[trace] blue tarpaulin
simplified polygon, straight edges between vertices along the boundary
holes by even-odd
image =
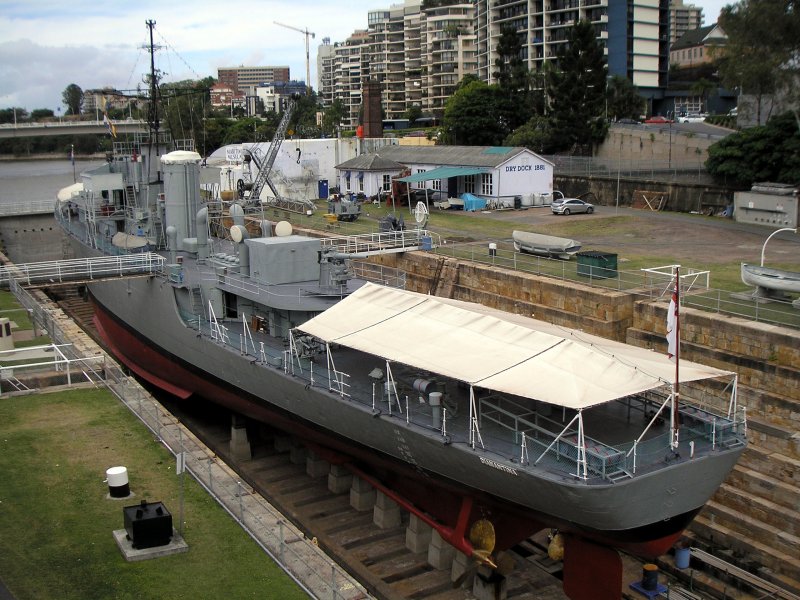
[[[481,198],[469,193],[465,193],[461,195],[461,198],[464,202],[464,211],[474,211],[481,210],[485,209],[487,202],[485,199]]]

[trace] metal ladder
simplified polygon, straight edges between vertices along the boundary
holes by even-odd
[[[285,138],[285,134],[290,120],[293,114],[296,104],[293,100],[290,100],[287,105],[282,118],[268,149],[263,163],[258,157],[256,153],[250,153],[260,170],[253,184],[250,195],[251,199],[257,201],[265,184],[269,186],[276,198],[281,198],[270,178],[270,173],[276,157],[282,143]]]

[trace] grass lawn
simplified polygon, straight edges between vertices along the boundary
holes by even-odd
[[[112,536],[112,531],[124,528],[122,508],[143,500],[163,502],[173,515],[173,525],[178,526],[180,479],[174,473],[175,459],[108,390],[102,389],[72,391],[0,399],[0,576],[17,600],[90,599],[303,598],[307,597],[189,475],[185,481],[184,536],[190,551],[165,558],[126,563]],[[106,468],[121,465],[127,467],[134,499],[107,500]]]
[[[9,291],[3,289],[0,293],[0,317],[6,317],[17,324],[19,329],[25,330],[32,329],[32,324],[27,310],[21,307],[15,296]]]

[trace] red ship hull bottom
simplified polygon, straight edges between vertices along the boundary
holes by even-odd
[[[321,454],[335,463],[352,463],[354,472],[384,489],[403,507],[429,523],[442,537],[468,556],[473,552],[465,534],[469,525],[479,519],[488,519],[495,528],[496,550],[506,550],[544,528],[555,528],[565,533],[564,590],[572,600],[620,600],[622,569],[615,547],[646,558],[654,558],[668,552],[696,513],[683,515],[642,531],[606,532],[583,530],[570,523],[562,523],[493,497],[446,482],[428,477],[422,478],[411,467],[387,458],[379,457],[373,452],[302,422],[291,415],[230,388],[186,364],[178,358],[166,356],[121,324],[95,302],[95,326],[108,349],[136,375],[172,395],[185,400],[195,394],[234,411],[287,432],[317,447]]]

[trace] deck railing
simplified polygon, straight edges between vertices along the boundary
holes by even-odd
[[[534,471],[538,469],[571,476],[589,483],[601,481],[611,482],[664,467],[670,444],[669,431],[642,441],[610,445],[589,436],[579,437],[577,427],[563,429],[564,423],[510,399],[491,396],[478,401],[477,417],[481,441],[475,446],[486,457],[506,465],[509,456],[518,456],[512,468]],[[472,445],[471,429],[468,421],[466,401],[455,412],[452,405],[444,404],[439,411],[427,403],[420,403],[393,385],[386,387],[384,381],[376,381],[369,396],[358,390],[370,389],[369,382],[357,387],[349,374],[337,369],[332,363],[298,357],[293,346],[288,350],[267,345],[256,338],[244,344],[246,321],[226,323],[226,337],[212,340],[212,330],[205,318],[184,313],[182,317],[210,341],[253,358],[253,362],[263,368],[277,369],[314,387],[327,389],[334,398],[354,404],[382,418],[396,419],[398,425],[416,427],[430,435],[440,435],[447,444]],[[688,403],[684,400],[682,411],[686,424],[681,433],[681,445],[692,450],[683,454],[672,453],[672,461],[684,461],[705,453],[743,444],[744,424],[740,417],[729,419]],[[643,412],[648,404],[645,398],[630,397],[630,402],[641,402]],[[564,417],[574,415],[574,411],[565,411]]]

